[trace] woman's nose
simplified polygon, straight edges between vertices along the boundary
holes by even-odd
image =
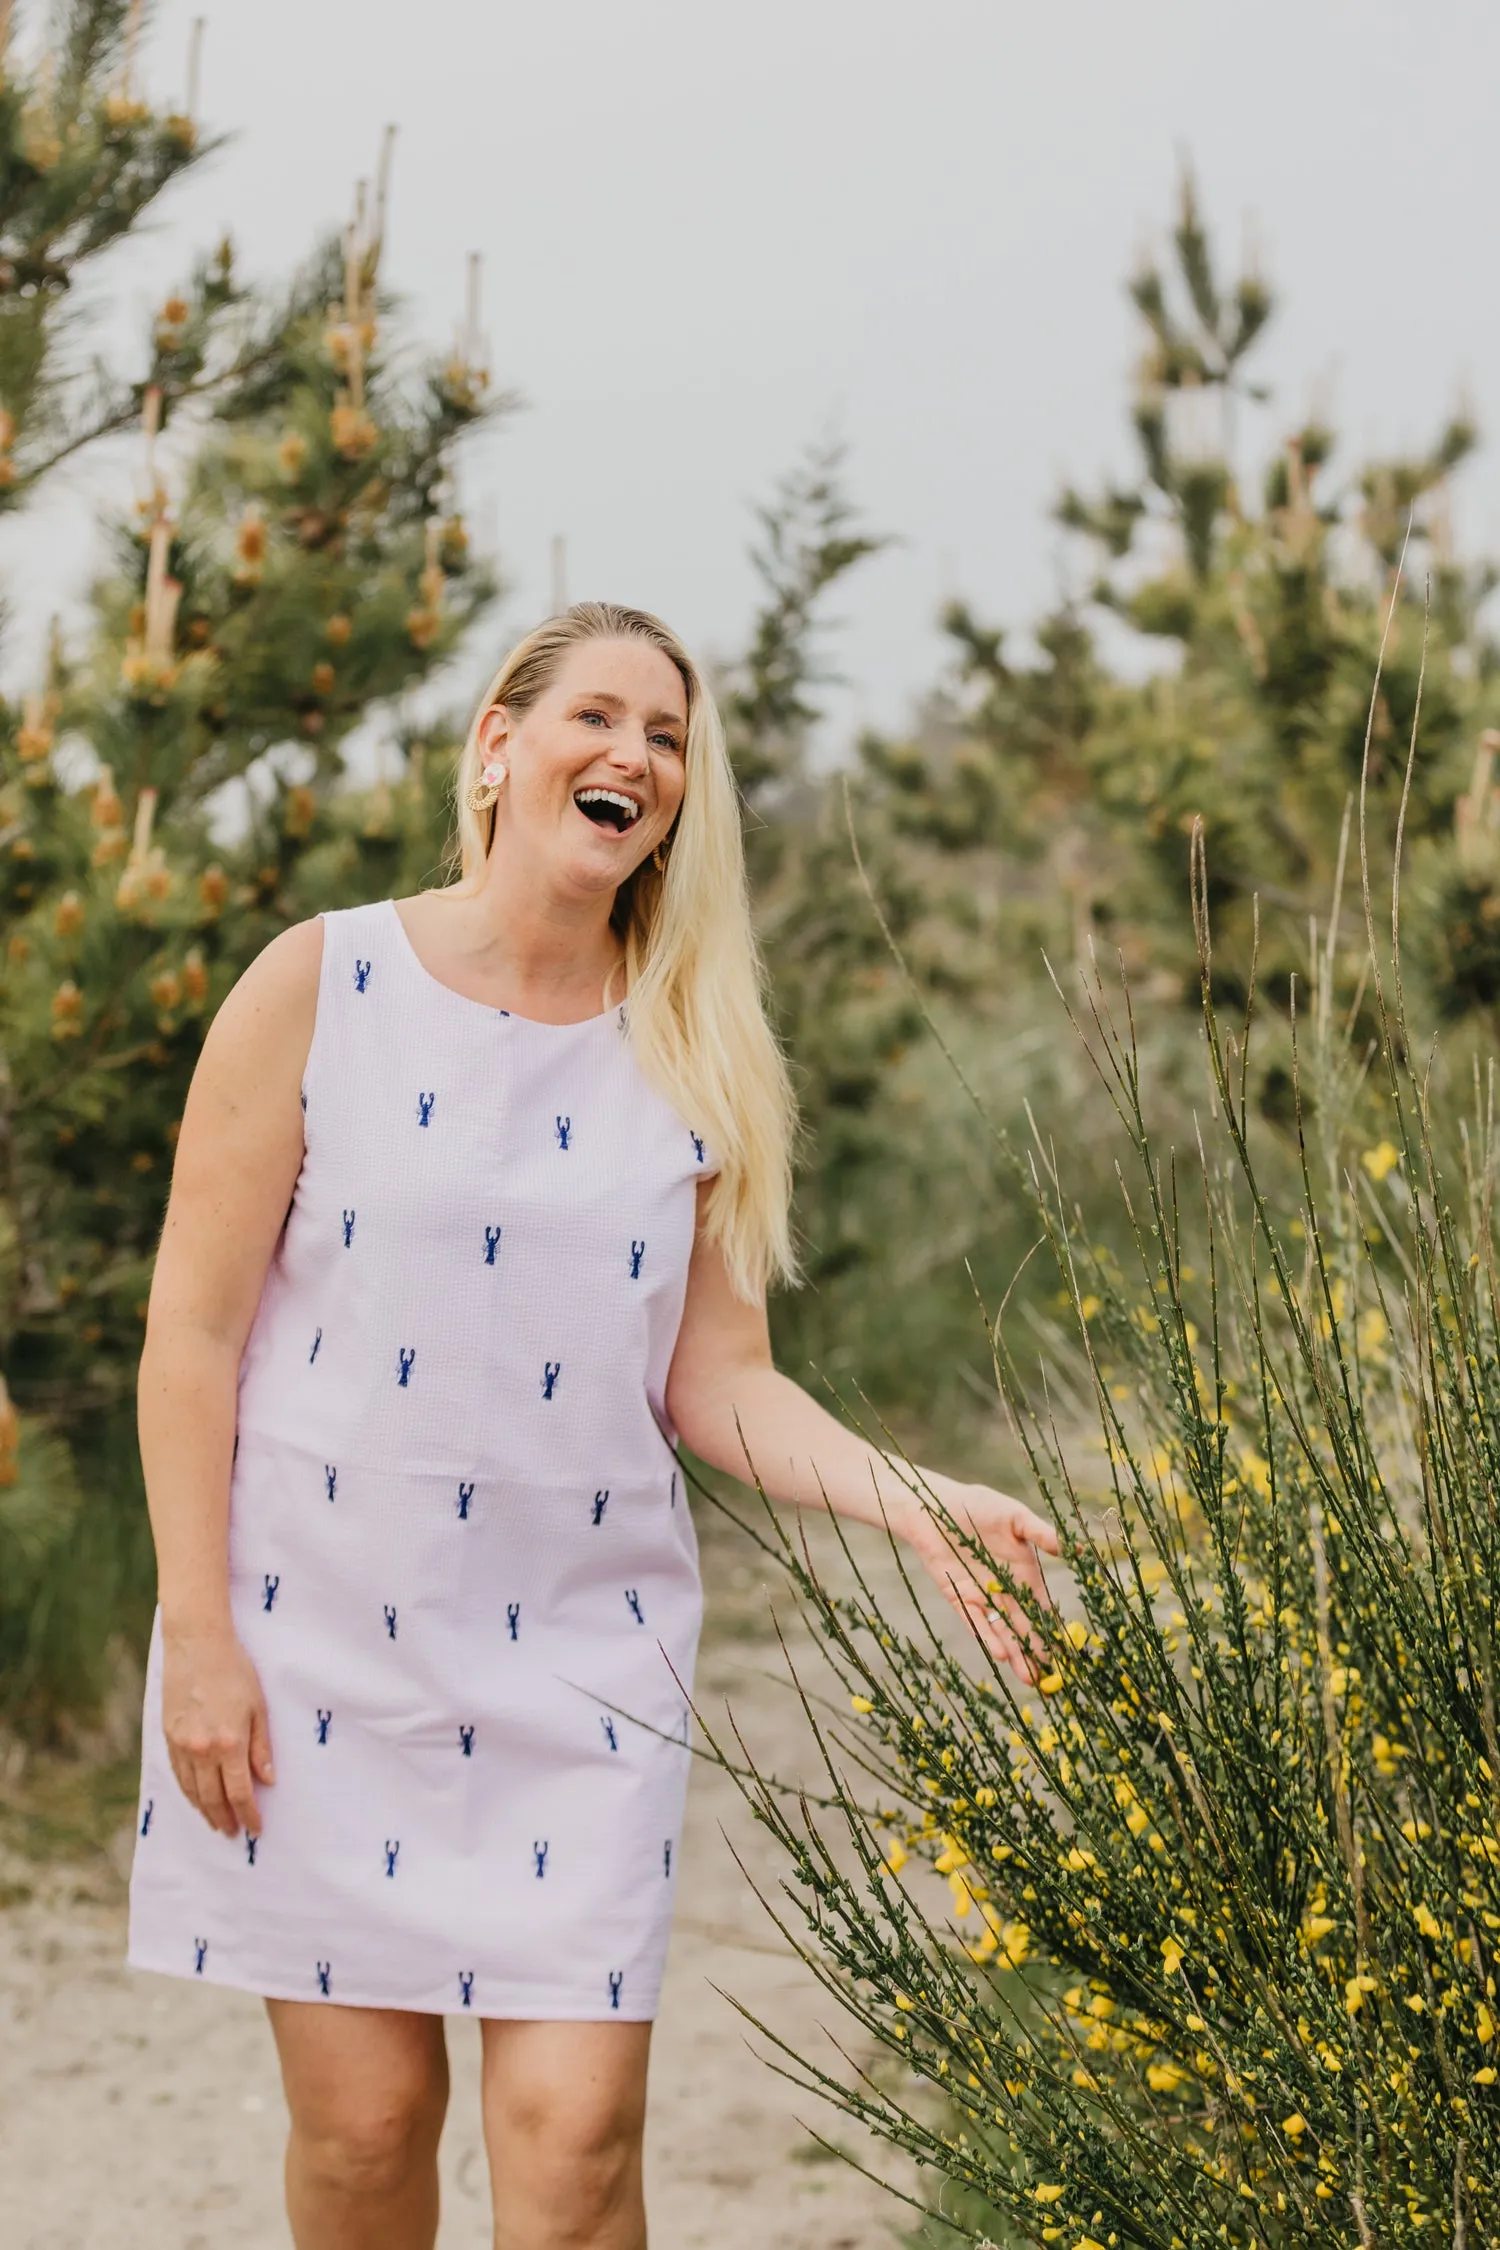
[[[643,774],[649,770],[649,748],[644,730],[619,729],[610,746],[612,762],[620,766],[623,771],[633,774]]]

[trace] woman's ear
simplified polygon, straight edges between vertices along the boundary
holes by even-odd
[[[509,715],[504,705],[490,706],[480,720],[477,739],[483,765],[506,756],[511,734]]]

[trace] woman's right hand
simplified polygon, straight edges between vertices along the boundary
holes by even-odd
[[[233,1838],[242,1828],[252,1837],[260,1835],[261,1821],[254,1784],[270,1785],[274,1781],[266,1706],[256,1671],[232,1627],[163,1631],[163,1725],[173,1772],[184,1794],[216,1831]]]

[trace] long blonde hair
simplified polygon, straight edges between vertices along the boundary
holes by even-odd
[[[567,649],[591,640],[640,640],[660,650],[679,671],[686,693],[688,719],[683,802],[664,852],[664,871],[648,858],[618,891],[611,921],[623,943],[630,1043],[646,1076],[719,1157],[720,1171],[708,1198],[707,1233],[720,1247],[736,1294],[755,1302],[774,1278],[796,1279],[789,1218],[795,1105],[784,1057],[765,1015],[763,971],[752,923],[741,835],[739,799],[717,707],[695,664],[670,629],[649,613],[608,603],[579,603],[531,631],[508,655],[480,697],[457,767],[456,790],[460,890],[478,887],[493,838],[496,809],[471,810],[467,794],[481,771],[480,722],[495,705],[520,715],[546,692]]]

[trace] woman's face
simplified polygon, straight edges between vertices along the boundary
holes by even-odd
[[[642,863],[669,832],[684,799],[687,693],[678,669],[661,651],[642,641],[596,639],[567,649],[549,686],[531,707],[512,719],[501,705],[486,713],[479,738],[486,759],[502,758],[510,769],[497,806],[497,838],[524,849],[532,863],[573,888],[613,891]]]

